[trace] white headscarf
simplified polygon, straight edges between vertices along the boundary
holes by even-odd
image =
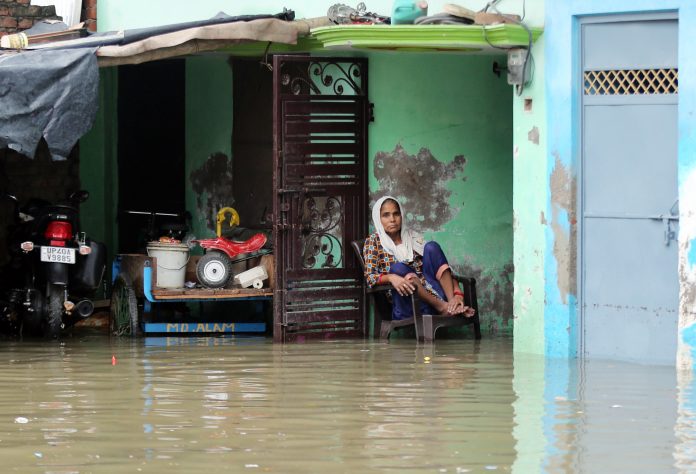
[[[407,228],[404,209],[397,199],[391,196],[385,196],[377,200],[372,209],[372,217],[374,226],[380,238],[381,243],[385,251],[394,256],[400,261],[412,261],[414,257],[413,252],[423,255],[425,242],[423,236]],[[381,222],[381,206],[387,200],[392,200],[397,203],[402,216],[401,237],[402,242],[405,246],[407,256],[405,260],[399,260],[395,244],[391,238],[387,234]]]

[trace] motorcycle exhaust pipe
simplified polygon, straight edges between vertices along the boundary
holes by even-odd
[[[70,327],[92,315],[94,308],[94,304],[89,300],[84,299],[76,303],[73,303],[67,300],[64,304],[67,313],[63,317],[63,327]]]
[[[76,304],[73,310],[73,314],[82,319],[84,319],[92,315],[94,309],[94,305],[92,301],[85,299],[76,303]]]

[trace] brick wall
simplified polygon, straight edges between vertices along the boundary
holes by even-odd
[[[97,0],[82,0],[82,8],[81,21],[85,21],[85,25],[89,31],[97,31]]]
[[[31,5],[29,0],[0,0],[0,36],[19,32],[32,27],[38,21],[45,19],[62,19],[56,15],[55,6],[41,6]]]
[[[56,15],[55,6],[43,6],[31,5],[31,0],[0,0],[0,36],[19,32],[32,27],[37,21],[45,19],[63,19]],[[97,0],[82,0],[82,7],[81,18],[88,30],[93,32],[97,30]]]

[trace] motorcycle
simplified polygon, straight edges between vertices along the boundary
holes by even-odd
[[[10,262],[5,270],[6,297],[4,303],[5,322],[17,329],[20,335],[40,335],[51,338],[59,338],[61,330],[93,315],[94,305],[89,296],[100,286],[105,271],[106,249],[104,244],[87,238],[79,229],[79,205],[88,199],[88,191],[77,191],[69,196],[66,204],[52,204],[46,201],[34,199],[21,208],[16,197],[7,195],[15,204],[15,221],[9,230]]]

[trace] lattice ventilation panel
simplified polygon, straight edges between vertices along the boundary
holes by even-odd
[[[678,68],[671,69],[644,69],[588,71],[584,72],[584,95],[625,95],[648,94],[678,94]]]

